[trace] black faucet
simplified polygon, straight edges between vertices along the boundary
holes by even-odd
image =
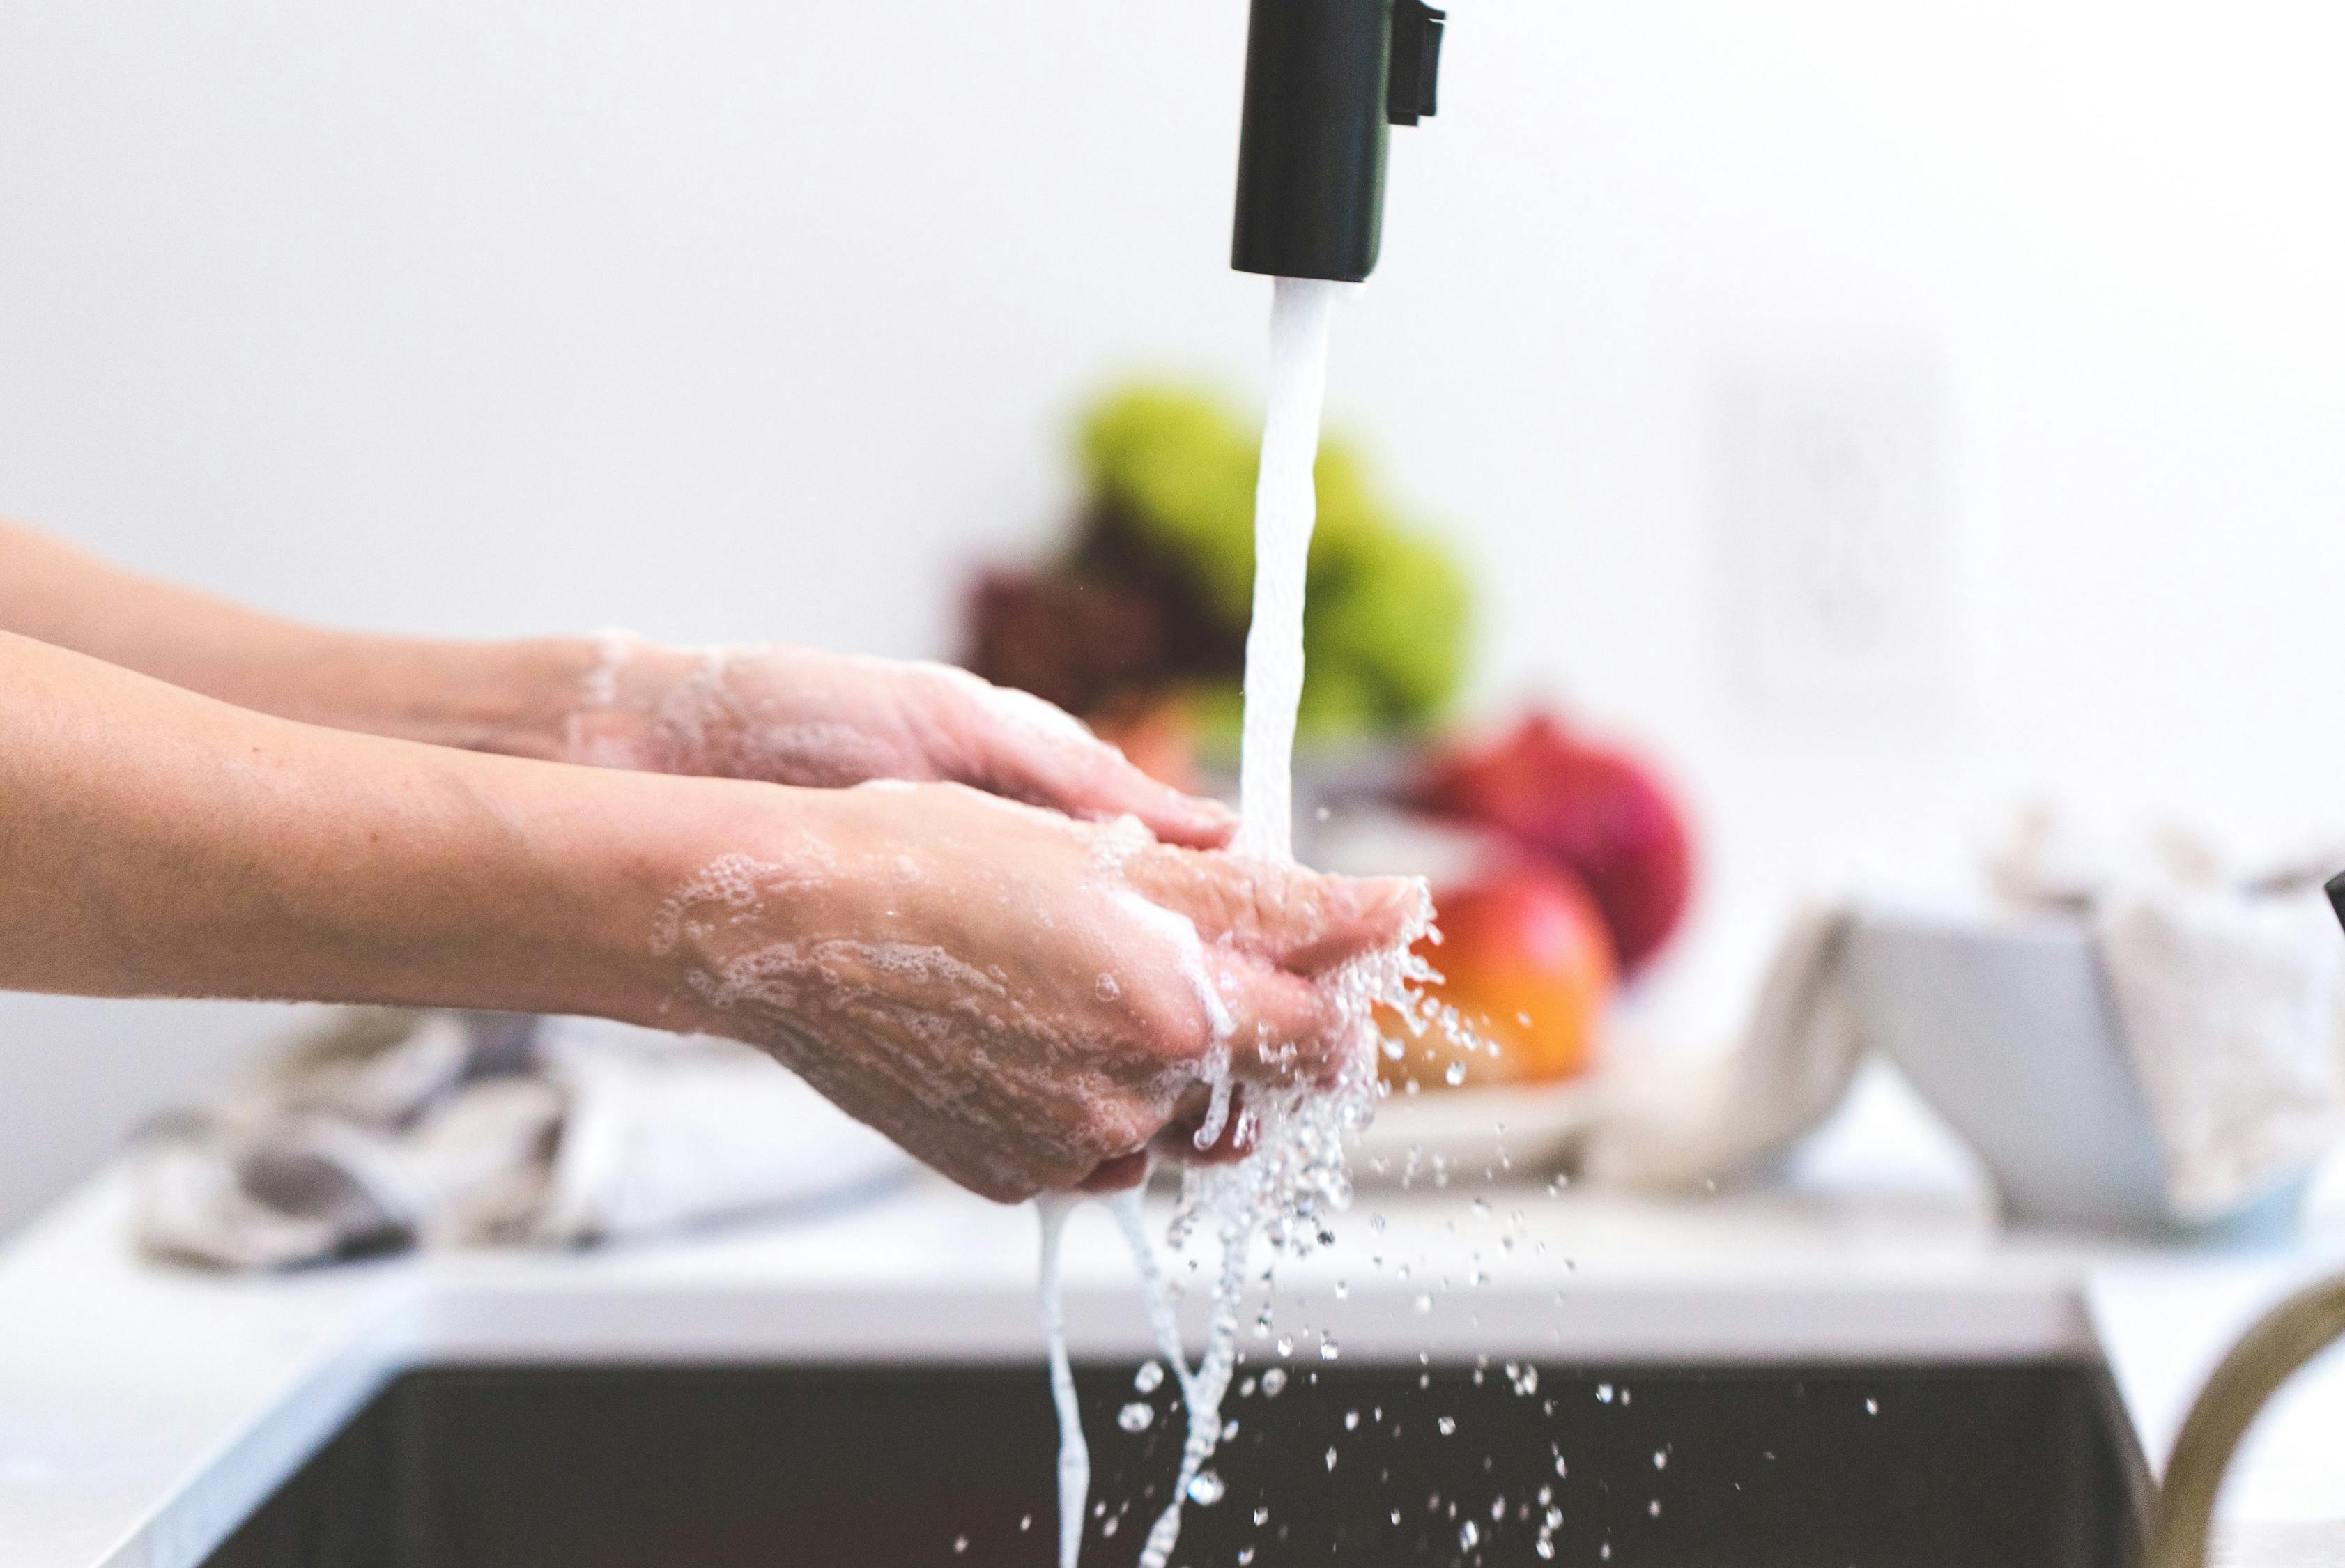
[[[1413,125],[1436,112],[1437,72],[1445,15],[1418,0],[1252,0],[1233,257],[1236,270],[1274,276],[1359,281],[1370,276],[1379,257],[1388,125]]]

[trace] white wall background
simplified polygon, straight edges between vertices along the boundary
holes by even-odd
[[[1657,749],[1694,794],[1709,852],[1704,921],[1660,986],[1683,1020],[1714,1026],[1785,900],[1853,879],[1943,880],[2018,795],[2043,790],[2117,816],[2170,810],[2253,840],[2345,827],[2345,38],[2326,6],[1918,0],[1456,0],[1442,118],[1397,140],[1385,271],[1341,321],[1331,405],[1483,567],[1488,697],[1546,689]],[[948,652],[966,568],[1042,537],[1062,507],[1065,416],[1110,372],[1163,364],[1254,387],[1266,287],[1223,270],[1244,23],[1241,0],[404,0],[393,6],[25,0],[0,10],[0,506],[136,564],[321,620],[479,636],[618,624],[679,639],[789,638],[899,654]],[[1937,388],[1944,463],[1916,548],[1891,554],[1887,648],[1754,688],[1751,577],[1802,558],[1753,535],[1719,418],[1728,394],[1896,446],[1907,393]],[[251,1010],[0,999],[0,1227],[89,1166],[134,1117],[216,1074],[269,1023]]]

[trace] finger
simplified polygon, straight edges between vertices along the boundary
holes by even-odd
[[[1301,932],[1284,952],[1284,961],[1290,969],[1314,974],[1335,968],[1355,957],[1416,939],[1431,918],[1430,891],[1420,878],[1387,877],[1384,878],[1322,878],[1321,925],[1315,936]]]
[[[1068,784],[1069,807],[1078,814],[1109,818],[1131,815],[1141,820],[1160,841],[1201,850],[1219,850],[1231,841],[1238,827],[1237,814],[1220,800],[1188,793],[1149,776],[1106,742],[1098,742],[1094,753],[1077,768],[1078,776]]]
[[[1235,831],[1236,815],[1219,802],[1184,793],[1149,776],[1064,710],[1027,692],[990,685],[964,671],[946,670],[926,689],[946,696],[930,712],[949,739],[939,744],[956,761],[947,769],[969,782],[1033,803],[1086,818],[1137,817],[1162,841],[1210,850],[1226,843]]]
[[[1165,848],[1137,855],[1123,868],[1126,878],[1149,898],[1190,918],[1208,943],[1235,949],[1295,973],[1317,974],[1366,952],[1396,943],[1418,926],[1429,909],[1429,898],[1421,881],[1403,878],[1357,879],[1327,877],[1295,867]]]
[[[1150,1165],[1150,1153],[1144,1149],[1112,1158],[1101,1163],[1077,1186],[1077,1190],[1089,1194],[1102,1195],[1123,1191],[1142,1185],[1147,1177]]]
[[[1341,1047],[1337,1020],[1327,996],[1308,980],[1226,953],[1215,954],[1217,987],[1228,1010],[1231,1030],[1226,1039],[1231,1074],[1239,1080],[1275,1084],[1299,1078],[1321,1084],[1333,1078]]]
[[[1201,1148],[1197,1141],[1205,1125],[1211,1108],[1211,1090],[1201,1084],[1185,1097],[1178,1113],[1153,1142],[1154,1150],[1162,1156],[1186,1164],[1214,1165],[1235,1163],[1252,1153],[1255,1143],[1254,1123],[1245,1107],[1245,1091],[1243,1085],[1233,1088],[1223,1124],[1215,1137]]]
[[[1139,820],[1160,841],[1196,849],[1219,849],[1230,840],[1238,826],[1235,813],[1218,800],[1184,792],[1149,776],[1107,741],[1089,740],[1039,745],[1028,740],[1013,761],[1034,801],[1085,818],[1112,820],[1129,815]]]

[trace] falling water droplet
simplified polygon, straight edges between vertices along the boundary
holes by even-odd
[[[1443,1415],[1437,1419],[1436,1426],[1442,1435],[1454,1435],[1457,1424],[1453,1416]]]
[[[1143,1394],[1153,1392],[1162,1384],[1164,1369],[1162,1364],[1153,1359],[1142,1364],[1134,1374],[1133,1386],[1135,1390]]]
[[[1118,1412],[1117,1420],[1119,1427],[1127,1433],[1138,1433],[1145,1431],[1152,1424],[1155,1413],[1152,1407],[1144,1402],[1135,1401],[1125,1405]]]
[[[1478,1544],[1480,1532],[1475,1522],[1468,1520],[1461,1524],[1458,1533],[1459,1548],[1464,1551],[1471,1551]]]
[[[1264,1398],[1275,1398],[1287,1384],[1287,1375],[1284,1368],[1273,1367],[1264,1370],[1260,1379],[1260,1389]]]
[[[1201,1471],[1192,1481],[1189,1489],[1189,1499],[1200,1506],[1210,1507],[1219,1502],[1225,1494],[1225,1485],[1214,1471]]]

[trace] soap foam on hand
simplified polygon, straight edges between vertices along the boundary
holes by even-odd
[[[1186,1168],[1172,1237],[1177,1247],[1205,1233],[1219,1245],[1204,1352],[1193,1369],[1185,1359],[1170,1294],[1142,1222],[1140,1188],[1112,1200],[1138,1268],[1152,1332],[1183,1391],[1188,1423],[1171,1501],[1151,1529],[1139,1559],[1142,1568],[1169,1568],[1185,1502],[1209,1507],[1223,1495],[1223,1481],[1207,1467],[1223,1435],[1221,1407],[1235,1368],[1238,1319],[1257,1237],[1276,1252],[1301,1253],[1319,1244],[1351,1196],[1345,1144],[1370,1120],[1376,1094],[1377,1008],[1387,1005],[1414,1026],[1426,1015],[1412,987],[1430,975],[1410,949],[1431,923],[1430,900],[1421,894],[1420,906],[1394,946],[1357,959],[1325,981],[1345,1033],[1335,1083],[1249,1090],[1244,1115],[1254,1148],[1237,1164]],[[1240,828],[1230,852],[1275,863],[1292,862],[1292,752],[1304,677],[1304,615],[1309,545],[1316,514],[1315,476],[1332,307],[1346,286],[1313,280],[1277,279],[1273,310],[1270,387],[1256,497],[1256,578],[1245,665]],[[1090,1476],[1067,1356],[1058,1276],[1068,1199],[1043,1204],[1042,1313],[1061,1428],[1061,1568],[1076,1568]],[[1196,1142],[1208,1147],[1224,1127],[1232,1105],[1229,1041],[1212,1005],[1218,1043],[1207,1064],[1212,1108]]]

